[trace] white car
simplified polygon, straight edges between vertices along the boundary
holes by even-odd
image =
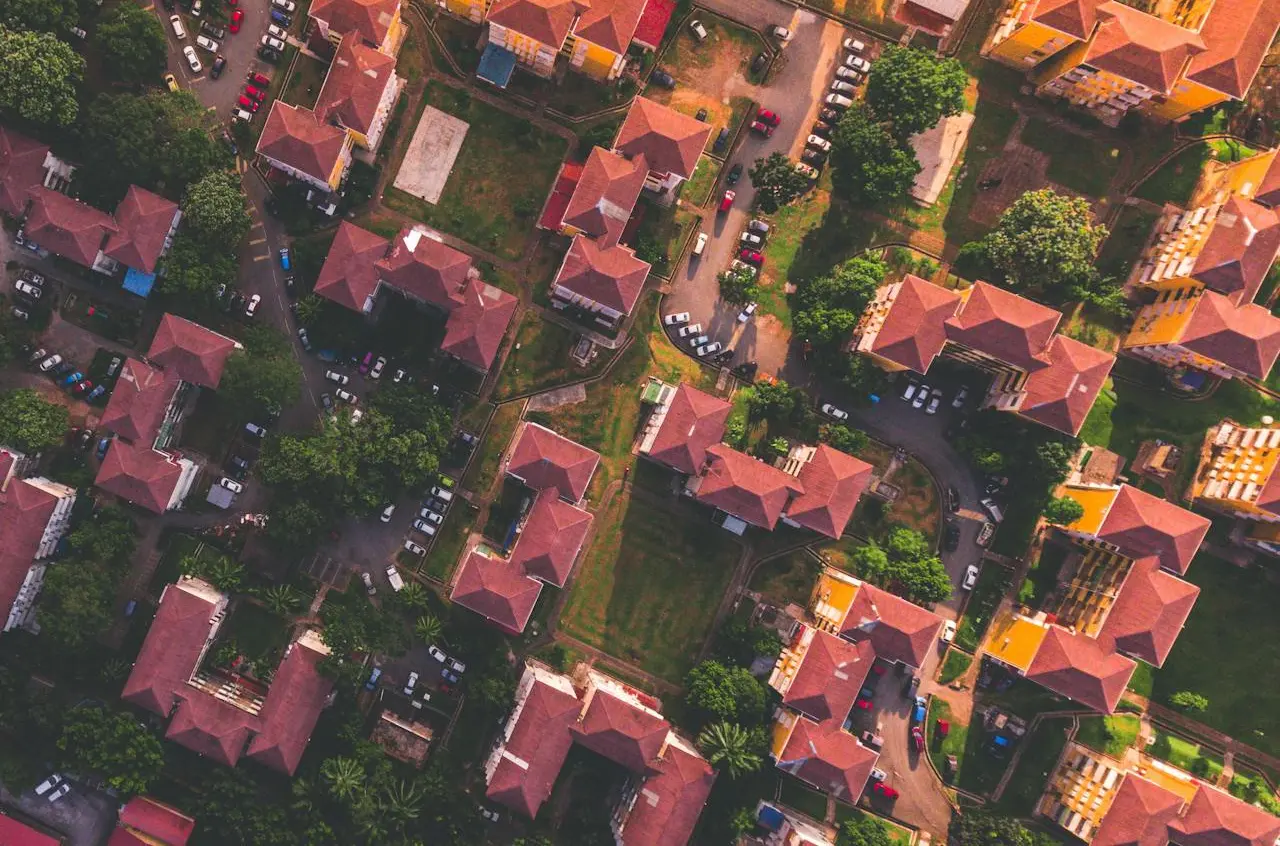
[[[272,0],[271,5],[282,10],[287,13],[291,14],[295,12],[297,7],[295,2],[292,0]]]
[[[436,511],[423,507],[419,513],[419,518],[433,524],[438,526],[442,524],[443,520],[443,516]]]
[[[720,342],[714,342],[707,345],[698,347],[695,353],[700,357],[705,357],[717,352],[723,348]]]
[[[269,35],[263,35],[261,39],[261,45],[269,47],[278,51],[284,51],[286,46],[284,42]]]
[[[380,378],[387,364],[387,358],[379,356],[368,373],[369,378],[376,380]]]
[[[232,114],[234,119],[247,123],[252,122],[254,114],[243,109],[236,109]]]
[[[957,629],[956,621],[950,620],[946,620],[944,624],[940,638],[943,643],[950,643],[954,639]]]
[[[963,407],[968,395],[968,386],[962,386],[957,393],[952,402],[952,407],[957,409]]]
[[[57,802],[71,791],[71,783],[65,782],[48,794],[47,800],[51,803]]]
[[[874,768],[869,772],[869,777],[872,781],[883,782],[887,779],[887,774],[882,770],[878,768]]]
[[[694,335],[688,338],[689,345],[695,348],[710,342],[709,336],[703,334],[701,335]]]
[[[381,513],[380,518],[381,522],[386,523],[390,522],[395,511],[396,507],[393,503],[385,507]]]
[[[282,40],[286,39],[288,35],[286,31],[277,25],[270,24],[267,29],[268,34]]]
[[[349,383],[350,377],[332,370],[328,370],[325,374],[325,378],[341,386]]]
[[[853,100],[840,94],[833,93],[827,95],[824,100],[824,104],[840,109],[847,109],[853,105]]]
[[[763,246],[763,241],[759,236],[754,233],[748,232],[743,232],[740,236],[740,244],[745,247],[759,248]]]
[[[785,44],[791,40],[794,34],[788,29],[779,25],[775,25],[770,28],[770,34]]]
[[[257,308],[261,301],[261,296],[258,294],[253,294],[246,305],[245,312],[246,317],[254,317]]]
[[[924,405],[930,392],[930,388],[926,385],[921,385],[921,386],[912,403],[912,407],[918,409]]]
[[[426,550],[422,547],[411,540],[405,540],[404,545],[405,550],[415,555],[421,556],[426,554]]]
[[[844,66],[838,66],[835,71],[835,76],[840,79],[859,85],[865,76],[860,72]]]
[[[62,363],[63,357],[59,354],[55,354],[44,360],[39,366],[39,369],[43,372],[48,372]]]
[[[961,585],[962,589],[966,591],[972,590],[976,584],[979,576],[979,568],[975,565],[970,565],[967,569]]]
[[[859,40],[852,38],[846,38],[843,42],[844,49],[859,54],[866,50],[866,45]]]
[[[836,79],[830,85],[830,90],[837,93],[852,94],[856,92],[856,86],[849,82]]]
[[[412,696],[413,691],[419,677],[418,673],[415,671],[410,673],[403,691],[405,696]]]
[[[337,398],[353,405],[357,404],[358,400],[358,397],[345,389],[339,388],[334,392]]]
[[[222,477],[219,481],[220,486],[234,493],[238,494],[243,493],[244,488],[242,483],[227,477]]]
[[[200,73],[203,69],[202,65],[197,56],[194,47],[189,45],[184,47],[182,52],[186,59],[190,68],[193,73]]]
[[[215,41],[203,35],[201,35],[196,38],[196,44],[207,51],[216,54],[219,49],[219,44]]]
[[[901,397],[902,400],[907,401],[911,401],[913,398],[919,386],[917,382],[911,381],[908,384]]]
[[[64,779],[59,773],[52,774],[44,781],[36,787],[35,792],[37,796],[43,796],[58,785],[64,782]]]
[[[31,284],[25,280],[20,279],[15,281],[14,286],[18,292],[25,295],[34,300],[38,300],[42,294],[41,288]]]
[[[802,163],[796,163],[794,167],[795,171],[807,177],[811,181],[815,181],[819,178],[819,174],[817,170],[809,165]]]
[[[703,329],[702,325],[699,322],[680,327],[677,331],[678,336],[682,338],[693,336],[696,337],[702,333]]]
[[[942,398],[942,391],[939,389],[934,389],[932,396],[925,410],[926,414],[931,415],[936,414]]]
[[[202,14],[202,0],[194,0],[190,9],[190,14],[195,18],[200,18]]]
[[[855,55],[848,55],[844,61],[844,65],[863,72],[869,72],[871,68],[870,64],[867,60]]]
[[[175,36],[179,39],[186,39],[186,34],[184,25],[180,16],[175,14],[170,17],[169,20]]]
[[[445,653],[435,645],[430,645],[428,651],[430,656],[437,661],[443,664],[447,663],[449,659]]]
[[[847,420],[849,416],[847,412],[842,410],[830,403],[824,403],[821,408],[822,413],[837,420]]]
[[[737,320],[740,323],[745,323],[749,321],[756,311],[758,307],[758,304],[750,301],[738,315]]]
[[[429,537],[436,535],[437,530],[435,526],[423,520],[419,519],[414,521],[413,528]]]
[[[824,152],[829,152],[831,148],[831,142],[819,136],[810,134],[806,141],[806,145],[812,148],[820,150]]]
[[[700,20],[696,19],[690,22],[689,27],[691,31],[698,41],[704,41],[708,36],[707,31]]]
[[[699,234],[692,252],[693,256],[701,256],[709,240],[709,234],[704,232]]]
[[[360,576],[362,581],[365,586],[367,594],[370,596],[376,595],[376,588],[372,581],[371,575],[367,572],[361,572]]]
[[[690,312],[680,312],[667,315],[663,318],[664,324],[668,326],[675,326],[686,323],[690,320]]]

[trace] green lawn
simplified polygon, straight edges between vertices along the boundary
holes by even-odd
[[[1052,125],[1040,118],[1031,118],[1024,126],[1019,139],[1022,143],[1051,156],[1046,175],[1050,180],[1071,190],[1093,197],[1104,197],[1119,160],[1119,148]]]
[[[920,221],[920,228],[929,229],[930,220],[936,219],[936,226],[942,230],[947,241],[957,246],[980,237],[985,233],[987,227],[970,219],[969,214],[978,195],[977,185],[988,162],[1000,154],[1017,121],[1018,113],[1014,110],[987,98],[981,95],[973,108],[975,117],[960,163],[964,173],[952,177],[933,209],[923,212]],[[999,64],[983,58],[977,58],[981,72],[1008,73]],[[986,87],[980,83],[979,91]]]
[[[998,809],[1012,815],[1030,817],[1066,742],[1067,719],[1043,721],[1032,734],[1021,741],[1027,746],[1019,762],[1018,768],[1011,778],[998,804]]]
[[[1256,152],[1230,140],[1218,140],[1194,144],[1171,159],[1138,187],[1134,194],[1143,199],[1158,203],[1170,202],[1179,205],[1185,205],[1190,199],[1206,163],[1211,160],[1228,161],[1238,161],[1251,156]]]
[[[527,121],[499,110],[463,92],[433,80],[426,85],[425,103],[466,121],[470,127],[437,206],[388,186],[383,199],[387,206],[457,236],[474,245],[513,260],[518,259],[566,152],[565,140],[535,127]],[[410,131],[416,131],[416,121]]]
[[[780,802],[816,820],[822,821],[825,817],[827,802],[825,795],[811,789],[797,779],[787,776],[782,776],[781,783]]]
[[[960,622],[955,640],[955,644],[968,651],[975,651],[980,644],[993,615],[1010,583],[1010,573],[1003,566],[988,560],[982,567],[979,579],[966,605]]]
[[[242,600],[236,606],[219,633],[220,640],[234,640],[243,656],[254,662],[260,673],[268,668],[272,669],[282,656],[284,648],[289,641],[290,628],[288,621],[265,609]]]
[[[973,657],[967,653],[958,649],[950,649],[947,653],[939,674],[938,682],[945,685],[963,676],[972,665]]]
[[[749,583],[749,589],[758,592],[770,603],[781,606],[791,603],[806,605],[821,570],[821,565],[808,551],[800,550],[792,553],[774,558],[759,565],[754,572]]]
[[[681,199],[698,207],[702,207],[706,205],[721,170],[720,163],[706,155],[702,155],[699,159],[694,172],[681,190]]]
[[[1121,209],[1107,239],[1100,249],[1096,265],[1102,275],[1115,278],[1118,283],[1123,283],[1138,260],[1140,251],[1152,233],[1152,229],[1159,217],[1157,213],[1133,206],[1126,206]]]
[[[483,441],[472,461],[464,480],[464,486],[480,494],[487,493],[495,478],[501,458],[519,422],[524,403],[517,401],[499,405],[491,420]]]
[[[328,64],[304,54],[299,56],[292,73],[279,97],[283,101],[304,108],[310,109],[314,107],[328,70]]]
[[[926,740],[928,752],[940,775],[946,773],[946,756],[953,755],[957,758],[958,770],[949,782],[962,789],[979,794],[986,794],[996,786],[1007,765],[1007,759],[993,756],[987,747],[987,735],[979,720],[967,726],[961,725],[951,719],[951,712],[947,703],[936,697],[931,697]],[[937,720],[950,721],[950,729],[945,740],[939,741],[937,737]]]
[[[1162,731],[1157,731],[1154,742],[1146,750],[1150,755],[1168,762],[1179,768],[1192,773],[1212,783],[1222,774],[1223,764],[1221,757],[1211,751],[1203,750],[1199,744]]]
[[[1077,741],[1095,750],[1118,759],[1137,741],[1140,725],[1139,717],[1131,715],[1112,715],[1080,718],[1080,728],[1076,737]]]
[[[469,536],[478,513],[478,508],[470,503],[458,500],[450,511],[445,520],[425,558],[420,563],[415,556],[415,567],[421,566],[420,571],[430,578],[447,584],[453,573],[463,549]]]
[[[740,548],[730,541],[730,536],[709,522],[708,515],[679,503],[679,513],[656,507],[620,491],[596,518],[595,538],[574,581],[560,624],[565,632],[677,685],[683,681],[708,633],[713,617],[740,556]]]
[[[910,844],[913,836],[913,831],[890,820],[863,809],[851,806],[841,801],[836,801],[835,824],[839,829],[845,821],[861,819],[869,817],[876,820],[884,831],[890,842],[894,844]]]
[[[503,367],[495,393],[498,400],[550,388],[597,374],[608,364],[614,354],[602,348],[595,360],[586,368],[580,367],[570,357],[570,352],[579,335],[563,326],[546,321],[534,310],[529,310],[525,314],[517,331],[512,349]]]

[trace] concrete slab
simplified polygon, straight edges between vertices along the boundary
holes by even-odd
[[[911,188],[912,197],[923,205],[932,205],[937,201],[963,149],[975,116],[971,113],[963,113],[945,118],[932,128],[911,138],[911,142],[922,169]]]
[[[469,127],[468,123],[428,105],[424,110],[393,184],[396,188],[420,198],[433,205],[438,203]]]

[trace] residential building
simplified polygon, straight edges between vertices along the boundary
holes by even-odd
[[[586,236],[595,240],[601,249],[607,249],[618,244],[643,188],[649,171],[644,155],[638,155],[630,159],[596,146],[591,150],[585,163],[582,167],[559,223],[560,234],[572,236]]]
[[[1249,521],[1243,540],[1245,544],[1274,555],[1280,555],[1280,475],[1275,471],[1280,459],[1280,428],[1270,425],[1246,427],[1228,418],[1208,429],[1200,450],[1197,468],[1191,481],[1189,495],[1196,503],[1232,517]]]
[[[552,306],[559,309],[571,307],[583,310],[594,316],[595,321],[610,329],[617,328],[632,309],[639,298],[650,270],[649,264],[637,258],[630,248],[620,245],[602,248],[594,241],[578,234],[573,240],[552,283]]]
[[[46,162],[49,156],[49,148],[7,127],[0,126],[0,212],[15,218],[22,217],[27,204],[29,190],[43,185],[46,173]]]
[[[676,733],[662,716],[659,701],[585,665],[578,665],[568,676],[531,661],[527,662],[516,691],[515,703],[485,764],[487,798],[532,819],[547,799],[570,750],[575,743],[622,766],[633,773],[611,818],[612,828],[617,846],[688,842],[715,780],[715,772],[688,740]]]
[[[156,615],[122,693],[122,699],[168,719],[166,738],[227,766],[235,766],[243,755],[289,776],[295,772],[322,709],[329,703],[333,683],[319,672],[318,664],[330,652],[314,629],[306,630],[287,647],[269,687],[247,678],[203,666],[205,656],[228,612],[228,597],[200,579],[185,577],[164,589]]]
[[[312,46],[331,45],[330,49],[338,48],[346,35],[353,34],[358,37],[359,43],[393,57],[397,54],[406,34],[402,20],[399,0],[317,0],[307,9],[307,15],[315,24],[315,36],[312,40]]]
[[[1062,314],[1052,309],[980,280],[964,290],[948,290],[911,274],[881,287],[862,315],[850,347],[889,372],[913,371],[924,376],[939,355],[964,363],[992,376],[981,406],[1009,412],[1073,436],[1079,432],[1114,363],[1114,356],[1056,333]]]
[[[121,807],[117,824],[105,846],[186,846],[195,829],[195,820],[176,809],[148,796],[135,796]]]
[[[564,47],[577,18],[590,4],[584,0],[493,0],[488,13],[488,40],[490,45],[513,54],[518,61],[538,76],[549,78],[554,74],[556,57]]]
[[[269,165],[287,175],[324,192],[336,191],[344,178],[352,160],[353,135],[342,128],[325,122],[314,111],[289,104],[277,99],[272,104],[255,150]]]
[[[367,150],[377,150],[400,88],[399,80],[395,73],[396,59],[394,54],[388,54],[364,45],[356,32],[352,31],[342,36],[314,106],[314,114],[322,121],[346,130],[354,146]]]
[[[505,473],[536,491],[553,490],[566,502],[577,505],[583,500],[600,461],[599,454],[538,424],[525,421],[520,424],[505,460]]]
[[[117,207],[114,217],[118,230],[109,237],[103,249],[105,256],[120,265],[154,278],[159,259],[167,252],[181,219],[181,212],[177,204],[133,184]]]
[[[1267,0],[1161,0],[1142,8],[1110,0],[1009,0],[982,48],[985,56],[1025,72],[1039,95],[1064,99],[1113,125],[1131,110],[1159,120],[1177,120],[1202,109],[1245,97],[1280,26],[1280,6]]]
[[[633,160],[641,156],[650,169],[643,186],[662,197],[672,197],[672,191],[692,175],[711,133],[711,125],[643,97],[635,97],[614,143],[614,152]]]
[[[969,4],[969,0],[906,0],[892,12],[895,20],[908,26],[913,26],[939,37],[947,36],[955,24],[963,15]]]
[[[45,559],[53,555],[59,542],[68,530],[70,517],[76,498],[75,489],[41,477],[22,478],[20,474],[27,463],[21,453],[0,448],[0,617],[4,622],[0,631],[25,628],[39,632],[36,616],[36,600],[43,583],[46,568]]]
[[[52,836],[29,826],[6,814],[0,813],[0,842],[17,846],[62,846],[64,840],[59,836]]]

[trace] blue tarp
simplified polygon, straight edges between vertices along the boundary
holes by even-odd
[[[512,75],[517,59],[514,53],[491,42],[485,49],[481,57],[477,71],[478,77],[500,88],[506,88]]]
[[[765,804],[760,807],[758,815],[758,821],[760,825],[771,831],[776,831],[780,829],[785,819],[782,812],[770,805]]]
[[[1193,390],[1198,390],[1204,387],[1206,380],[1206,374],[1198,370],[1187,370],[1182,376],[1180,380],[1182,385],[1188,389]]]
[[[148,274],[133,268],[128,268],[123,284],[124,290],[144,298],[149,296],[156,278],[156,274]]]

